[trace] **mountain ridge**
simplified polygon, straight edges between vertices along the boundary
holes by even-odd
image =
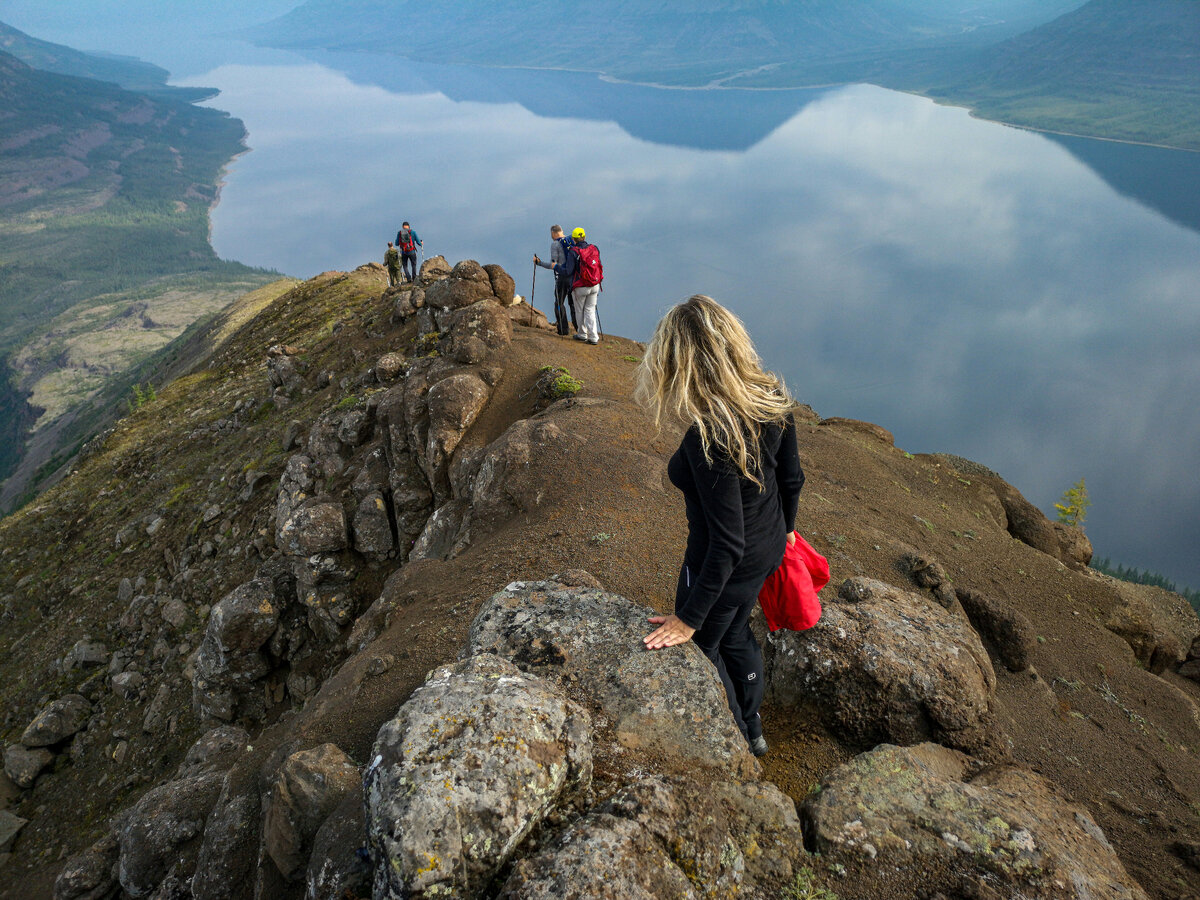
[[[579,612],[596,603],[670,609],[685,526],[681,502],[663,476],[679,430],[655,431],[629,398],[640,344],[610,335],[596,348],[558,337],[498,267],[426,260],[420,288],[388,289],[379,264],[320,275],[277,296],[235,306],[197,337],[176,379],[85,451],[69,477],[0,525],[0,694],[5,706],[6,769],[30,780],[5,801],[24,824],[0,880],[0,896],[46,895],[59,876],[63,898],[88,873],[146,894],[165,885],[199,896],[369,896],[370,871],[355,862],[367,828],[359,785],[387,723],[439,684],[468,684],[465,671],[424,679],[487,639],[529,673],[553,678],[562,658],[592,667],[570,693],[593,717],[628,715],[590,691],[623,670],[668,680],[683,659],[626,652],[604,638],[602,659],[585,662],[569,636],[614,626]],[[746,756],[697,764],[683,743],[638,748],[655,719],[593,730],[595,772],[574,813],[563,807],[503,877],[532,879],[567,828],[593,827],[618,796],[650,832],[665,820],[682,835],[711,815],[725,823],[747,873],[731,894],[774,897],[806,876],[848,900],[892,897],[982,877],[971,854],[876,862],[829,838],[824,809],[848,778],[881,777],[867,803],[873,815],[890,816],[885,786],[918,789],[885,774],[896,761],[880,740],[948,772],[961,748],[1025,779],[1011,797],[1044,800],[1036,816],[1084,816],[1117,852],[1106,859],[1159,899],[1200,887],[1200,875],[1173,846],[1194,840],[1197,776],[1200,618],[1177,595],[1115,582],[1088,570],[1086,537],[1050,522],[993,473],[964,459],[904,453],[881,426],[820,415],[801,405],[796,412],[805,484],[799,527],[833,567],[825,627],[805,635],[840,665],[848,663],[837,629],[883,627],[903,636],[903,653],[880,651],[875,663],[915,660],[933,691],[913,710],[905,679],[865,685],[851,664],[837,680],[795,691],[786,634],[767,638],[769,701],[763,715],[772,748],[759,775]],[[334,811],[276,798],[289,772],[326,771],[312,754],[355,770]],[[538,621],[537,604],[554,600],[582,615],[561,633],[532,638],[496,610]],[[50,703],[78,718],[43,751],[31,724]],[[704,752],[720,754],[723,705],[691,697],[697,717],[714,722]],[[689,794],[696,777],[731,803],[714,812]],[[183,833],[164,832],[155,816],[185,813],[203,826]],[[658,820],[643,790],[668,791],[675,818]],[[722,879],[697,843],[675,858]],[[1027,877],[998,863],[982,883]],[[999,814],[988,793],[971,793],[989,816]],[[930,637],[966,641],[955,655]],[[328,866],[307,866],[314,840]],[[952,655],[966,663],[959,675],[942,667]],[[142,833],[164,833],[166,844],[142,843]],[[561,366],[577,384],[552,379]],[[914,620],[935,631],[907,633]],[[787,801],[805,813],[789,821]]]
[[[417,7],[384,0],[363,0],[331,16],[326,0],[311,0],[251,36],[268,45],[393,53],[419,60],[498,66],[559,67],[597,72],[636,83],[686,87],[798,88],[862,82],[928,95],[941,101],[969,107],[980,117],[1051,131],[1200,150],[1200,73],[1190,49],[1200,37],[1200,25],[1193,0],[1151,0],[1137,5],[1101,0],[1044,5],[1036,18],[1026,9],[1014,22],[980,28],[969,13],[950,14],[934,4],[715,3],[694,17],[675,9],[652,13],[636,2],[606,8],[608,14],[554,25],[558,40],[548,40],[539,23],[556,20],[550,4],[534,9],[478,8],[465,1]],[[398,46],[381,44],[372,36],[392,18],[405,24],[406,42]]]

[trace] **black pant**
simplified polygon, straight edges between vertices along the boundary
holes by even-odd
[[[565,335],[570,333],[567,324],[567,310],[569,310],[571,322],[575,323],[575,312],[571,297],[571,291],[568,279],[556,278],[555,283],[555,304],[554,304],[557,334]]]
[[[417,275],[417,253],[414,251],[406,251],[402,253],[402,263],[405,275],[410,280],[415,282]]]
[[[761,736],[762,728],[759,712],[764,694],[764,666],[761,650],[749,626],[749,620],[755,606],[758,592],[766,576],[760,579],[732,586],[716,603],[692,639],[716,667],[727,694],[730,709],[736,723],[748,742]],[[677,588],[677,608],[690,592],[690,580],[695,577],[684,565]]]

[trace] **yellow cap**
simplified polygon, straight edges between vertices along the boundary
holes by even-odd
[[[578,240],[582,240],[586,239],[586,234],[584,229],[580,227],[576,227],[572,232],[572,238]]]

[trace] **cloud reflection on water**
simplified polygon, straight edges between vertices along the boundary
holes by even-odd
[[[454,102],[441,93],[396,94],[315,65],[263,67],[236,64],[194,78],[224,91],[213,104],[246,120],[254,152],[236,161],[214,219],[214,245],[225,256],[303,276],[377,259],[402,218],[413,220],[431,252],[503,263],[527,292],[532,251],[546,252],[548,223],[583,224],[604,252],[607,280],[599,311],[609,331],[644,339],[667,305],[696,291],[713,294],[745,317],[766,359],[820,413],[868,419],[891,429],[906,450],[958,452],[995,468],[1045,510],[1077,478],[1085,475],[1094,501],[1088,530],[1100,552],[1200,586],[1200,561],[1193,552],[1200,499],[1197,471],[1200,313],[1200,237],[1116,192],[1063,147],[1038,135],[972,119],[964,111],[862,85],[817,96],[746,152],[672,147],[633,138],[613,121],[539,117],[517,103]]]

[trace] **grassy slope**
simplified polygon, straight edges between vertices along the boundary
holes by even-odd
[[[78,472],[0,526],[0,705],[12,712],[0,737],[11,741],[35,710],[40,696],[73,690],[88,673],[60,674],[52,663],[85,633],[119,647],[117,585],[121,577],[170,578],[166,559],[211,540],[217,555],[193,563],[194,578],[165,587],[195,611],[250,575],[257,559],[244,550],[257,534],[270,535],[274,484],[286,461],[278,440],[292,419],[308,423],[324,408],[361,402],[370,388],[340,387],[341,377],[283,410],[269,405],[263,351],[277,340],[301,348],[310,372],[330,371],[355,379],[385,351],[414,352],[414,326],[391,327],[379,269],[322,276],[267,304],[257,315],[220,321],[191,349],[208,361],[162,390],[155,402],[123,420],[78,466]],[[859,573],[910,587],[895,563],[906,547],[939,559],[960,586],[980,590],[1025,613],[1040,635],[1033,660],[1040,677],[1006,672],[997,661],[998,703],[1018,761],[1043,773],[1091,811],[1132,872],[1156,899],[1200,888],[1200,877],[1168,852],[1171,841],[1200,827],[1200,738],[1193,707],[1200,688],[1172,674],[1156,677],[1136,665],[1127,645],[1103,627],[1119,596],[1106,578],[1066,570],[1056,561],[1012,539],[995,518],[995,497],[938,458],[908,455],[862,428],[801,415],[801,457],[808,476],[800,512],[801,529],[831,561],[835,583]],[[605,403],[560,411],[556,421],[573,437],[569,459],[542,459],[546,490],[536,509],[504,521],[455,560],[412,565],[387,631],[293,718],[254,739],[264,754],[283,740],[333,741],[363,763],[375,732],[432,667],[454,660],[478,604],[508,582],[582,566],[620,593],[663,610],[670,603],[685,527],[679,496],[652,479],[674,448],[671,434],[657,435],[628,399],[638,346],[617,337],[588,348],[536,329],[517,327],[496,394],[461,446],[468,449],[492,441],[511,421],[534,414],[529,389],[541,364],[562,364],[585,383],[581,397]],[[105,723],[18,803],[17,811],[31,820],[9,865],[0,871],[0,895],[39,896],[61,867],[56,848],[76,851],[95,839],[107,817],[172,772],[199,728],[190,711],[190,687],[182,677],[171,681],[170,714],[179,716],[175,732],[147,739],[140,732],[146,701],[121,703],[108,693]],[[819,776],[862,749],[825,728],[814,710],[773,707],[763,711],[772,745],[766,775],[799,801]],[[830,876],[842,896],[877,899],[915,895],[876,885],[869,870],[857,883]],[[153,512],[166,520],[153,537],[137,526],[126,549],[114,548],[114,534]],[[243,472],[254,467],[271,475],[249,502],[238,500]],[[193,615],[168,643],[195,649],[204,621]],[[230,433],[194,435],[195,430],[233,414],[242,407],[242,426]],[[398,661],[383,679],[363,672],[371,658],[387,652]],[[356,586],[368,597],[392,567],[363,570]],[[131,736],[129,757],[116,763],[109,750],[122,734]],[[206,525],[201,517],[212,504],[221,514]]]
[[[223,113],[193,106],[174,97],[130,92],[110,83],[38,71],[0,52],[0,101],[11,114],[0,121],[0,276],[0,359],[11,361],[17,372],[6,371],[3,405],[12,410],[30,396],[56,413],[77,409],[108,379],[131,371],[183,331],[188,322],[269,280],[271,276],[217,258],[208,242],[208,214],[223,166],[242,148],[243,126]],[[2,424],[6,438],[0,451],[0,478],[8,475],[21,459],[22,441],[14,439],[19,420],[10,416]],[[87,431],[69,427],[56,449],[80,442]]]

